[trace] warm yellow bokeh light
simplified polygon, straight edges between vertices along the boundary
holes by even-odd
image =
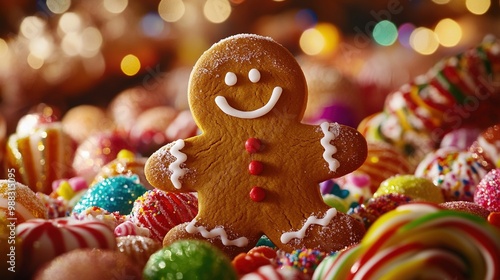
[[[208,20],[213,23],[221,23],[227,20],[229,17],[231,13],[231,6],[228,0],[207,0],[205,3],[203,11],[204,15],[207,19]]]
[[[128,5],[128,0],[104,0],[103,4],[105,9],[112,13],[118,14],[124,11]]]
[[[77,14],[72,12],[68,12],[63,14],[59,20],[58,26],[60,30],[64,32],[64,33],[68,33],[78,31],[80,30],[82,26],[82,22],[81,17]]]
[[[70,8],[71,4],[71,0],[47,0],[46,3],[47,7],[52,13],[57,14],[61,14],[65,12]]]
[[[455,21],[449,18],[445,18],[438,22],[434,30],[434,31],[438,38],[440,44],[446,47],[452,47],[457,45],[460,41],[462,37],[462,30],[459,24]]]
[[[40,18],[36,16],[26,16],[22,21],[20,25],[20,31],[23,36],[30,39],[41,35],[44,31],[46,26],[46,22]]]
[[[0,58],[1,58],[7,55],[9,51],[9,47],[7,43],[4,39],[0,38]]]
[[[179,20],[185,13],[185,6],[182,0],[161,0],[158,7],[158,12],[161,18],[167,22],[175,22]]]
[[[425,55],[429,55],[435,52],[439,46],[439,41],[436,34],[431,30],[427,28],[423,27],[419,27],[414,30],[410,36],[410,44],[415,51],[421,54]]]
[[[491,1],[489,0],[466,0],[465,3],[466,6],[468,10],[472,13],[477,15],[481,15],[487,12],[491,5]]]
[[[303,32],[300,38],[299,43],[301,48],[303,52],[309,55],[313,55],[324,54],[330,53],[336,49],[339,43],[340,38],[340,34],[338,30],[334,25],[327,23],[321,23],[313,28],[308,29]]]
[[[138,73],[141,67],[141,65],[140,61],[137,56],[131,54],[127,54],[122,60],[120,66],[123,73],[128,76],[133,76]]]
[[[44,62],[44,60],[32,54],[29,54],[27,58],[27,62],[30,67],[36,70],[41,68],[43,66]]]
[[[447,4],[451,1],[449,0],[432,0],[434,3],[442,5]]]
[[[102,45],[103,40],[102,36],[100,32],[97,28],[93,27],[86,27],[88,28],[84,29],[81,35],[82,41],[82,49],[80,54],[85,57],[91,57],[97,54],[99,51]]]

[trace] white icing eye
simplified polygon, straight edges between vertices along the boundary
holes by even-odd
[[[231,86],[235,85],[237,81],[237,77],[235,73],[231,72],[227,72],[225,77],[225,81],[226,85]]]
[[[260,78],[261,78],[261,74],[260,73],[257,69],[254,68],[249,71],[248,76],[250,80],[252,83],[256,83],[259,82]]]

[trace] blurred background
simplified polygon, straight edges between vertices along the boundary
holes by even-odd
[[[311,95],[305,118],[312,120],[319,117],[324,110],[318,109],[325,104],[341,104],[334,108],[346,118],[345,123],[355,125],[365,116],[381,109],[386,95],[417,76],[424,73],[440,59],[478,44],[488,35],[500,36],[500,2],[496,0],[269,0],[150,0],[139,1],[119,0],[18,0],[0,0],[0,111],[6,121],[7,134],[14,131],[18,120],[27,113],[48,108],[51,114],[61,117],[73,107],[84,104],[96,106],[107,112],[117,96],[130,89],[140,90],[146,96],[160,96],[161,101],[154,104],[170,106],[180,111],[187,109],[186,90],[190,69],[202,52],[222,38],[239,33],[255,33],[271,37],[285,46],[295,55],[303,67],[309,84]],[[140,106],[143,99],[136,99]]]

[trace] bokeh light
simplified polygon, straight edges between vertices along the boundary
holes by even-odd
[[[36,70],[41,68],[43,66],[44,62],[45,61],[41,58],[37,57],[37,56],[30,53],[27,58],[27,62],[28,64],[31,68]]]
[[[68,13],[64,13],[60,18],[59,20],[58,27],[62,32],[66,33],[75,32],[80,30],[82,26],[82,21],[79,15],[75,13],[69,12]]]
[[[160,35],[165,29],[165,24],[161,17],[157,14],[155,13],[148,13],[142,18],[140,23],[142,32],[147,36],[150,37],[156,37]]]
[[[23,19],[20,25],[20,33],[25,37],[29,39],[34,38],[41,35],[44,31],[46,26],[46,22],[40,18],[36,16],[28,16]]]
[[[9,47],[7,43],[4,39],[0,38],[0,58],[2,58],[7,55],[9,51]]]
[[[140,61],[138,57],[132,54],[128,54],[122,59],[120,67],[123,73],[128,76],[132,76],[136,75],[139,71],[141,67],[141,65]]]
[[[177,21],[183,16],[185,12],[185,8],[184,4],[182,0],[161,0],[158,6],[158,12],[161,18],[167,22],[175,22]]]
[[[104,8],[108,11],[112,13],[118,14],[122,12],[127,8],[128,4],[128,0],[104,0],[103,3]]]
[[[71,4],[71,0],[47,0],[46,3],[47,7],[52,13],[57,14],[61,14],[65,12],[70,8]]]
[[[451,0],[432,0],[434,3],[442,5],[448,4],[450,1]]]
[[[397,28],[395,24],[387,20],[382,20],[376,24],[373,30],[372,35],[375,42],[383,46],[388,46],[392,45],[396,41],[398,36],[398,32]]]
[[[340,39],[340,33],[338,29],[333,25],[329,23],[320,23],[314,27],[306,30],[302,33],[299,42],[300,47],[305,54],[312,55],[327,54],[333,52],[338,46]]]
[[[415,29],[416,28],[413,24],[409,23],[403,23],[405,24],[401,24],[398,29],[398,40],[401,45],[407,48],[411,48],[410,41],[410,37],[412,33]]]
[[[424,55],[428,55],[432,54],[436,51],[439,46],[439,41],[436,35],[433,30],[423,27],[417,27],[412,33],[410,37],[410,44],[415,51],[419,53]]]
[[[80,35],[78,33],[74,32],[70,32],[64,36],[61,42],[61,48],[66,55],[71,56],[75,56],[81,53],[82,47],[82,39]]]
[[[82,48],[80,54],[85,57],[91,57],[97,54],[99,51],[101,47],[103,40],[102,36],[100,32],[97,28],[93,27],[86,27],[88,28],[84,29],[81,35],[82,41]]]
[[[462,30],[459,24],[455,21],[449,18],[445,18],[438,22],[434,30],[435,34],[436,34],[441,45],[448,47],[453,47],[457,45],[460,41],[462,37]]]
[[[47,59],[51,54],[53,50],[54,46],[53,47],[53,42],[46,37],[39,36],[31,40],[30,39],[29,47],[30,53],[41,59]]]
[[[221,23],[227,20],[229,17],[231,13],[231,6],[228,0],[207,0],[205,3],[203,10],[204,15],[207,19],[208,20],[213,23]]]
[[[467,9],[472,13],[477,15],[481,15],[487,12],[491,5],[491,1],[489,0],[466,0],[465,3]]]

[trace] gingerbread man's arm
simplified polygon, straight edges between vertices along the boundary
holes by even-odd
[[[194,191],[192,182],[189,178],[194,176],[194,170],[190,167],[188,162],[189,152],[189,140],[185,140],[179,139],[164,146],[151,155],[147,161],[145,167],[145,174],[147,179],[152,186],[165,191],[174,192],[181,192]]]
[[[315,131],[316,142],[313,146],[315,159],[313,164],[315,165],[316,175],[321,181],[342,176],[347,174],[357,169],[365,161],[367,154],[367,146],[365,138],[355,129],[348,126],[332,123],[325,122],[317,126],[311,127]]]

